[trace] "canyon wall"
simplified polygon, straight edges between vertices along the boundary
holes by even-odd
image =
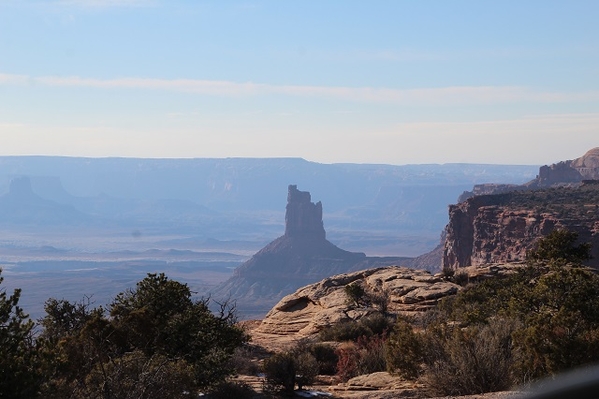
[[[457,205],[449,205],[449,222],[446,228],[446,238],[443,250],[442,267],[452,269],[496,263],[525,261],[527,250],[532,248],[539,238],[548,234],[555,229],[566,229],[578,232],[580,242],[589,242],[593,245],[592,254],[594,259],[588,262],[590,266],[599,267],[599,147],[590,150],[581,157],[540,167],[537,177],[524,185],[500,184],[483,184],[475,185],[472,191],[466,191],[459,197]]]
[[[528,250],[532,248],[538,239],[556,229],[566,229],[578,232],[580,242],[589,242],[593,245],[592,252],[593,257],[588,264],[594,267],[599,267],[599,183],[595,181],[586,181],[575,187],[564,187],[476,196],[449,208],[449,222],[446,229],[447,236],[443,251],[442,267],[451,269],[497,263],[524,261]]]

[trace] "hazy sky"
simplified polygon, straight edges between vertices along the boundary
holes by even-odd
[[[577,157],[599,143],[599,1],[506,1],[320,1],[45,0],[41,1],[0,0],[0,155],[44,154],[49,155],[162,157],[301,157],[317,162],[418,163],[474,162],[480,163],[544,164]]]

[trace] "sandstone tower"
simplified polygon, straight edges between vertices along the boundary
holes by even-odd
[[[285,221],[285,236],[290,237],[301,237],[325,240],[326,236],[322,218],[322,204],[319,200],[316,204],[311,202],[311,196],[309,192],[299,191],[296,185],[288,185],[288,191]]]

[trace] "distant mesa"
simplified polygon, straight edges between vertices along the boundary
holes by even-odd
[[[38,196],[32,189],[31,181],[27,176],[13,178],[10,183],[8,192],[0,197],[0,222],[16,225],[34,225],[38,227],[50,225],[56,226],[56,225],[79,224],[84,222],[88,219],[86,215],[78,211],[73,207],[68,205],[59,204],[53,201]]]
[[[237,307],[244,316],[263,316],[277,301],[301,287],[332,275],[355,271],[377,266],[396,265],[411,259],[403,257],[368,257],[364,254],[346,251],[336,246],[327,240],[322,218],[323,211],[321,202],[313,203],[309,192],[299,191],[296,185],[289,185],[288,190],[284,235],[276,239],[259,251],[250,259],[236,269],[233,276],[216,288],[212,294],[216,298],[230,298],[237,301]]]
[[[599,146],[590,150],[582,156],[573,160],[568,160],[555,163],[551,165],[545,165],[540,167],[536,178],[522,185],[506,184],[483,184],[475,185],[472,191],[466,191],[459,197],[458,202],[462,202],[471,197],[481,195],[498,194],[518,190],[528,190],[560,186],[571,186],[579,184],[587,180],[599,180]]]
[[[548,166],[541,166],[537,178],[525,185],[532,187],[546,187],[568,183],[579,183],[585,180],[594,180],[599,179],[599,147],[590,150],[585,154],[577,159],[564,161]]]
[[[14,198],[23,199],[29,199],[35,195],[32,189],[31,182],[28,177],[16,177],[11,180],[9,188],[9,195]]]

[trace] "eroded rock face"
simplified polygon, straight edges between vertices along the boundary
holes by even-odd
[[[599,179],[599,147],[590,150],[581,157],[576,159],[556,163],[549,166],[542,166],[536,179],[526,185],[533,187],[546,187],[558,184],[571,183],[578,183],[584,180],[595,180]]]
[[[303,237],[313,239],[325,239],[326,235],[323,224],[322,215],[322,202],[312,203],[310,193],[297,190],[297,185],[289,185],[285,219],[285,237]]]
[[[460,288],[458,285],[446,281],[423,270],[417,270],[395,266],[389,266],[336,275],[301,288],[292,294],[286,296],[275,305],[263,320],[257,331],[268,334],[305,336],[317,333],[324,328],[341,321],[356,320],[377,311],[371,307],[355,307],[348,304],[345,286],[352,283],[359,283],[369,292],[378,293],[387,291],[389,298],[389,312],[418,312],[427,310],[436,305],[440,298],[457,293]]]
[[[465,192],[460,196],[458,205],[451,205],[449,209],[449,222],[446,228],[447,237],[443,251],[442,267],[454,269],[472,265],[474,266],[502,262],[523,261],[527,252],[539,238],[558,228],[563,228],[579,232],[580,242],[589,242],[593,245],[592,254],[595,259],[587,263],[591,266],[599,267],[599,196],[599,151],[599,146],[589,151],[579,158],[541,167],[535,179],[523,185],[488,184],[476,185],[471,192]],[[535,190],[556,190],[554,189],[571,190],[560,195],[535,194]]]
[[[477,266],[496,263],[525,261],[526,252],[534,246],[535,242],[555,229],[566,229],[578,232],[580,242],[590,242],[593,246],[592,251],[593,259],[587,263],[591,266],[599,267],[599,185],[589,182],[577,187],[544,189],[537,191],[515,192],[473,197],[459,204],[450,206],[449,213],[449,222],[446,228],[447,237],[444,248],[443,259],[443,267],[455,269],[467,266]]]

